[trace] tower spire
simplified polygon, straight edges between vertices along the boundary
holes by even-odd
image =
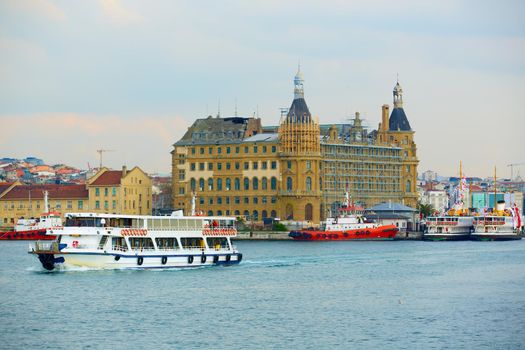
[[[403,108],[403,100],[402,98],[403,92],[402,88],[399,83],[398,77],[397,76],[397,81],[395,86],[393,90],[393,98],[394,108]]]
[[[294,79],[294,99],[304,98],[304,92],[303,83],[304,81],[302,73],[300,69],[300,63],[298,63],[298,70]]]

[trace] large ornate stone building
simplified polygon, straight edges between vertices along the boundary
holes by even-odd
[[[387,201],[400,202],[415,208],[417,200],[416,186],[417,166],[416,148],[413,138],[414,134],[404,112],[402,102],[402,90],[398,82],[394,90],[394,108],[389,118],[389,105],[383,105],[381,122],[378,129],[371,132],[364,128],[358,112],[352,124],[322,125],[311,115],[304,97],[303,78],[300,70],[294,78],[294,99],[288,111],[282,118],[277,128],[267,127],[263,129],[260,119],[238,117],[197,119],[180,140],[174,144],[172,155],[173,191],[174,207],[190,211],[192,194],[197,195],[196,209],[210,215],[228,215],[245,216],[254,221],[269,217],[276,217],[286,220],[319,222],[329,215],[334,215],[341,206],[345,192],[349,192],[355,202],[368,206]]]

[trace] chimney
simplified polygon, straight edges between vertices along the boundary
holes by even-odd
[[[124,165],[122,168],[122,177],[125,177],[127,174],[127,167]]]
[[[388,131],[389,127],[389,105],[385,104],[382,107],[382,121],[381,125],[382,127],[382,131]]]

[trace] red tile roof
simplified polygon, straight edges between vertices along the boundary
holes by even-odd
[[[1,194],[10,187],[13,183],[5,182],[0,182],[0,194]]]
[[[108,170],[98,177],[91,185],[100,186],[118,185],[121,184],[122,172],[123,171],[117,170]]]
[[[32,199],[44,199],[44,191],[47,190],[49,199],[66,199],[70,198],[72,199],[81,198],[88,199],[88,191],[85,185],[65,185],[48,184],[44,185],[22,185],[16,186],[1,199],[29,199],[29,190]]]

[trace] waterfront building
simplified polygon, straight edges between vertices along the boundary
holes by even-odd
[[[440,213],[446,211],[449,207],[449,195],[447,191],[443,190],[429,190],[422,193],[421,194],[420,200],[422,204],[427,204],[431,205],[433,209]]]
[[[39,217],[44,210],[44,191],[48,191],[49,209],[60,213],[63,218],[66,213],[75,212],[89,212],[123,214],[152,215],[152,186],[151,179],[140,168],[135,167],[129,171],[125,167],[117,171],[104,168],[100,170],[84,184],[57,184],[27,185],[19,182],[11,183],[0,183],[0,226],[7,226],[14,225],[19,218]]]
[[[369,132],[363,125],[358,112],[352,124],[332,125],[320,125],[318,119],[312,116],[304,99],[303,75],[299,70],[294,79],[294,98],[288,111],[283,114],[278,127],[263,127],[259,118],[231,117],[227,118],[211,117],[196,120],[179,141],[174,144],[172,155],[173,207],[190,211],[193,195],[196,195],[196,209],[207,215],[228,215],[243,216],[254,221],[272,217],[284,220],[317,223],[331,215],[335,215],[343,203],[345,192],[349,192],[353,201],[369,207],[382,202],[399,202],[414,207],[417,203],[416,180],[418,163],[413,132],[402,106],[402,90],[398,82],[394,89],[394,108],[389,118],[388,114],[389,108],[386,104],[382,110],[382,122],[377,130]]]

